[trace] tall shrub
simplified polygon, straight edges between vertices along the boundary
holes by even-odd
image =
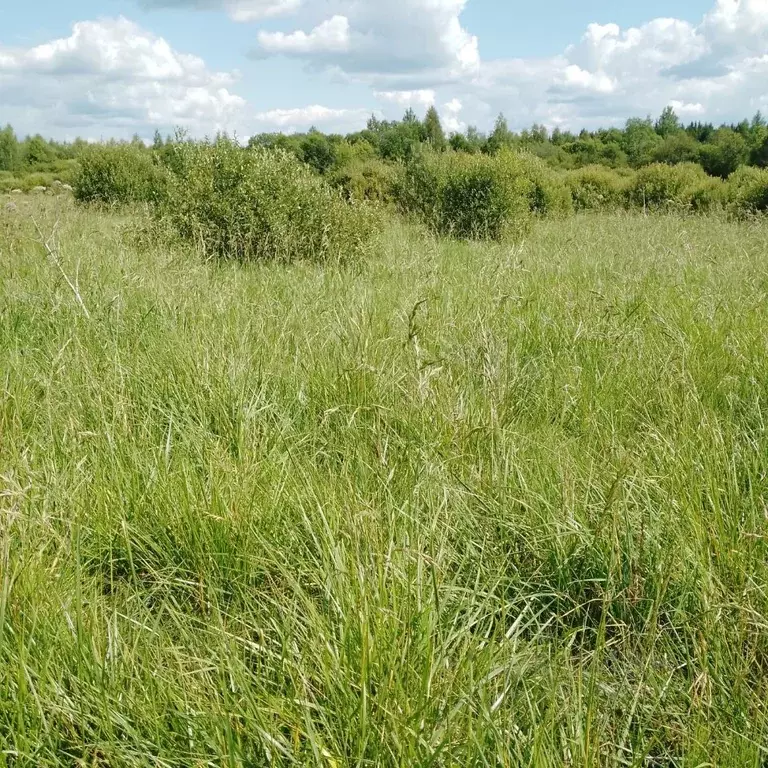
[[[94,145],[83,152],[80,158],[80,167],[73,181],[74,192],[76,199],[82,202],[115,205],[158,202],[166,193],[168,174],[166,170],[155,161],[150,151],[134,144],[116,144],[114,145]]]
[[[541,216],[556,217],[566,216],[573,213],[573,204],[570,191],[565,182],[563,175],[548,167],[543,160],[531,154],[522,153],[517,156],[517,161],[520,165],[521,172],[530,183],[528,198],[531,212]],[[500,159],[503,161],[508,150],[501,153]]]
[[[700,166],[688,162],[679,165],[653,164],[639,169],[627,190],[627,200],[630,205],[652,210],[685,210],[691,208],[693,192],[707,183],[708,177]]]
[[[415,214],[435,232],[470,239],[503,239],[510,236],[519,236],[528,230],[531,220],[531,199],[534,187],[525,172],[525,165],[520,156],[510,152],[501,152],[498,156],[472,155],[451,152],[440,154],[424,150],[408,164],[398,189],[398,199],[402,209]]]
[[[597,165],[591,165],[568,173],[565,178],[565,182],[570,191],[574,208],[578,211],[601,210],[613,210],[622,204],[625,191],[630,182],[611,169]]]
[[[368,249],[378,221],[374,210],[365,203],[346,202],[339,191],[332,188],[292,154],[282,150],[261,148],[243,149],[226,137],[212,142],[182,142],[174,146],[172,183],[161,210],[182,237],[201,246],[207,254],[246,260],[269,259],[288,261],[307,259],[318,261],[343,261],[360,257]]]
[[[726,182],[727,197],[729,206],[733,213],[740,216],[746,216],[768,212],[768,169],[761,169],[749,167],[743,167],[731,175]]]

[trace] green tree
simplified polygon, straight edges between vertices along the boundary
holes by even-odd
[[[665,138],[680,131],[681,127],[679,119],[671,106],[666,106],[662,112],[654,127],[657,134]]]
[[[301,153],[301,159],[320,174],[324,174],[334,165],[336,158],[335,148],[328,137],[317,131],[312,131],[303,139],[300,145]]]
[[[752,150],[750,158],[751,164],[762,168],[768,168],[768,133],[762,142]]]
[[[688,162],[698,162],[700,158],[700,145],[694,138],[684,131],[680,131],[667,135],[654,149],[652,155],[653,161],[670,165],[675,165]]]
[[[426,139],[424,125],[418,119],[413,110],[409,108],[400,123],[390,123],[382,126],[379,144],[379,152],[382,158],[393,161],[404,161],[411,158],[419,144]]]
[[[24,165],[32,166],[49,163],[56,159],[54,151],[46,140],[41,135],[37,135],[29,137],[23,142],[21,151]]]
[[[4,129],[0,130],[0,171],[13,171],[17,169],[19,162],[19,143],[15,134],[11,126],[7,125]]]
[[[486,145],[487,151],[491,154],[495,154],[500,151],[503,147],[512,145],[514,137],[508,126],[507,121],[503,114],[499,114],[496,120],[493,131],[489,137]]]
[[[662,139],[655,130],[650,118],[644,119],[633,118],[627,121],[623,137],[623,149],[627,156],[630,165],[636,168],[652,162],[653,151]]]
[[[438,112],[434,106],[430,106],[424,118],[423,127],[427,142],[436,150],[441,151],[445,149],[446,143],[445,135],[440,120]]]
[[[749,155],[749,149],[746,141],[742,135],[730,128],[724,127],[716,131],[710,143],[703,145],[701,149],[701,163],[707,173],[711,175],[726,178],[732,173],[747,162]]]

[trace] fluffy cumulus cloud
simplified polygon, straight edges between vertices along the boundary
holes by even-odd
[[[538,122],[576,127],[622,122],[627,116],[658,113],[665,105],[672,105],[683,119],[734,120],[768,108],[768,96],[764,84],[768,75],[768,0],[717,0],[714,6],[698,24],[672,18],[658,18],[636,28],[622,29],[614,24],[590,24],[579,41],[558,55],[544,59],[483,62],[480,75],[472,82],[471,97],[488,112],[503,110],[517,118],[516,122]]]
[[[304,0],[301,17],[309,24],[308,28],[275,33],[263,32],[259,34],[257,54],[278,54],[310,58],[317,64],[331,65],[354,80],[370,83],[375,87],[405,83],[418,84],[419,80],[444,80],[476,71],[480,62],[478,40],[463,28],[459,18],[467,0],[391,0],[384,2],[353,0]]]
[[[175,51],[165,40],[150,33],[125,18],[76,23],[69,36],[28,48],[0,48],[0,99],[14,124],[21,130],[39,130],[44,126],[48,132],[66,135],[82,134],[89,137],[126,135],[134,132],[145,133],[156,127],[184,126],[195,132],[208,132],[233,125],[245,107],[245,101],[232,91],[234,74],[210,71],[200,57]]]
[[[321,23],[309,33],[299,30],[287,34],[283,32],[260,32],[258,38],[262,50],[269,53],[282,53],[290,55],[329,54],[342,54],[348,52],[350,45],[350,26],[347,17],[337,15]]]
[[[719,0],[699,22],[659,17],[637,27],[623,29],[615,24],[590,24],[578,40],[564,50],[542,58],[481,60],[478,40],[462,26],[461,14],[468,0],[391,0],[387,4],[354,0],[303,0],[298,15],[307,25],[300,29],[286,21],[286,31],[259,34],[257,47],[261,55],[279,54],[303,58],[314,68],[326,68],[345,79],[370,85],[379,104],[391,116],[398,108],[461,103],[461,121],[453,109],[442,109],[447,125],[456,130],[468,121],[488,126],[499,111],[504,111],[516,127],[534,122],[575,127],[621,122],[629,116],[656,113],[670,103],[684,119],[705,118],[731,120],[768,107],[768,91],[763,84],[768,73],[768,0]]]
[[[545,57],[481,59],[480,42],[461,22],[466,0],[135,0],[146,7],[219,10],[239,22],[252,24],[255,60],[247,65],[258,70],[260,57],[291,57],[304,61],[314,73],[326,73],[329,88],[340,94],[352,82],[355,103],[344,109],[322,106],[322,97],[309,106],[292,103],[288,87],[285,102],[268,105],[260,112],[252,111],[238,93],[237,74],[212,71],[200,57],[179,52],[161,38],[123,18],[77,23],[69,36],[27,48],[0,47],[0,100],[9,119],[22,130],[45,128],[49,133],[92,136],[122,135],[136,131],[148,136],[155,127],[185,126],[199,134],[224,129],[245,134],[261,130],[303,130],[314,124],[333,132],[361,127],[372,110],[394,118],[410,106],[418,112],[436,104],[448,130],[462,130],[470,123],[487,129],[502,110],[517,129],[535,122],[572,128],[622,123],[628,116],[657,114],[670,103],[683,119],[734,120],[768,107],[768,0],[717,0],[700,20],[658,18],[625,30],[614,24],[591,24],[565,49]]]

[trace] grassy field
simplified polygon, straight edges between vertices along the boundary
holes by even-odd
[[[22,199],[17,212],[0,211],[0,765],[15,766],[766,766],[768,759],[768,226],[701,218],[596,215],[541,223],[521,246],[480,246],[434,241],[398,223],[388,226],[378,257],[357,268],[203,263],[193,252],[142,245],[140,219],[83,211],[64,198]],[[33,218],[52,243],[58,266],[37,241]]]

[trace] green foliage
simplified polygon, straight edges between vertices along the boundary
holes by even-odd
[[[427,226],[437,233],[465,239],[490,239],[501,240],[511,237],[518,237],[528,231],[531,221],[534,186],[526,174],[531,164],[519,155],[509,151],[502,152],[496,157],[455,153],[439,154],[425,150],[408,164],[398,190],[398,201],[405,211],[416,214]]]
[[[668,135],[653,148],[651,155],[653,162],[673,165],[698,162],[700,158],[701,147],[692,136],[683,131],[677,131]]]
[[[753,149],[750,156],[750,161],[752,165],[762,168],[768,167],[768,129],[763,128],[759,133],[765,133],[765,136],[756,145]]]
[[[491,154],[496,154],[505,148],[511,147],[514,142],[514,135],[509,129],[507,120],[503,114],[499,114],[496,120],[493,131],[488,138],[485,147],[486,151]]]
[[[0,130],[0,171],[14,172],[18,168],[20,161],[20,154],[19,143],[11,126],[7,125],[4,129]]]
[[[530,185],[529,198],[529,205],[531,212],[540,216],[560,217],[572,214],[574,209],[570,190],[566,183],[563,175],[552,170],[539,158],[529,153],[520,153],[517,157],[521,171]],[[502,157],[503,162],[507,159]]]
[[[393,200],[400,173],[399,167],[373,157],[366,159],[354,159],[341,165],[328,174],[328,182],[343,190],[345,197],[349,200],[361,201],[365,200],[380,203],[387,203]]]
[[[418,150],[424,139],[424,129],[421,123],[416,120],[404,120],[400,123],[391,127],[382,133],[378,141],[379,153],[383,159],[396,162],[409,160]]]
[[[662,138],[666,138],[680,132],[682,129],[679,119],[674,110],[671,106],[667,106],[662,112],[654,127],[656,131]]]
[[[330,170],[336,160],[336,154],[334,146],[327,136],[315,131],[311,133],[301,140],[299,146],[301,159],[318,173],[323,174]]]
[[[569,172],[565,177],[567,186],[570,190],[574,208],[578,211],[607,210],[614,210],[623,204],[626,190],[628,185],[628,180],[615,172],[600,165],[592,165]]]
[[[713,176],[725,178],[747,162],[749,155],[749,149],[746,141],[741,134],[729,128],[722,128],[716,131],[711,141],[701,147],[701,163],[706,172]]]
[[[168,177],[167,170],[157,163],[150,152],[143,147],[132,144],[115,144],[113,145],[94,145],[83,152],[80,158],[80,168],[73,182],[75,196],[78,201],[85,203],[98,203],[110,205],[123,205],[135,203],[156,203],[165,195]]]
[[[57,159],[55,148],[40,135],[36,135],[27,139],[21,146],[22,163],[27,166],[36,166],[42,164],[49,163]]]
[[[627,164],[627,156],[617,141],[604,142],[601,138],[586,136],[577,140],[564,145],[564,150],[573,157],[576,166],[584,166],[598,164],[614,167],[622,166]]]
[[[67,202],[30,199],[0,219],[0,760],[4,768],[562,768],[764,768],[768,728],[768,555],[766,415],[768,314],[765,307],[768,228],[710,217],[607,215],[543,221],[516,247],[426,239],[394,220],[383,236],[381,257],[364,270],[266,263],[255,269],[201,262],[189,244],[136,247],[125,233],[145,227],[141,212],[117,216]],[[56,248],[56,264],[44,256],[32,218]],[[62,273],[68,276],[91,314],[87,319]]]
[[[729,206],[733,212],[740,216],[746,216],[768,212],[768,169],[748,168],[744,167],[732,174],[728,179],[726,183]]]
[[[656,149],[662,139],[656,132],[650,120],[633,119],[627,121],[622,139],[623,149],[627,156],[630,165],[635,168],[651,163]]]
[[[661,164],[654,164],[639,169],[627,190],[627,199],[629,204],[649,210],[685,210],[691,207],[692,195],[694,190],[701,187],[709,180],[700,166],[693,164],[683,164],[672,166]]]
[[[436,107],[430,106],[425,116],[423,125],[425,140],[434,150],[441,151],[445,149],[446,145],[445,136]]]
[[[725,182],[721,179],[717,177],[710,177],[690,187],[687,193],[691,210],[700,214],[710,213],[724,208],[727,198],[727,187]]]
[[[240,260],[259,260],[339,262],[358,259],[366,253],[377,225],[377,217],[370,207],[362,203],[344,201],[340,194],[291,154],[281,149],[271,150],[256,146],[245,151],[226,137],[210,142],[185,142],[175,145],[174,171],[167,199],[161,209],[182,238],[200,246],[206,255],[228,257]]]

